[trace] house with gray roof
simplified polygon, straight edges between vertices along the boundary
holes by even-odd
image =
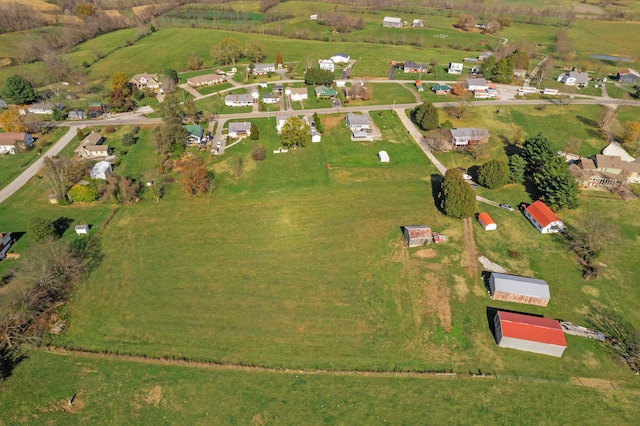
[[[231,107],[252,106],[254,102],[254,97],[250,94],[244,94],[232,95],[234,94],[225,96],[225,105]]]
[[[486,129],[478,128],[454,128],[450,130],[449,139],[451,143],[454,147],[466,146],[471,144],[475,144],[484,143],[488,142],[490,136],[488,131]]]
[[[571,71],[563,74],[559,75],[557,81],[562,83],[566,85],[584,87],[588,85],[589,78],[588,77],[588,73],[584,72]]]
[[[231,122],[228,126],[228,136],[232,138],[241,138],[245,137],[250,136],[251,132],[251,122]]]
[[[549,286],[546,281],[527,277],[492,272],[489,277],[489,292],[492,299],[497,300],[541,306],[546,307],[550,299],[550,295]]]
[[[255,64],[253,70],[253,75],[265,75],[271,72],[275,72],[275,67],[273,63],[266,63],[264,64]]]
[[[371,130],[371,124],[368,116],[364,114],[355,114],[350,112],[346,116],[346,124],[350,131],[353,133],[361,131],[365,131]]]

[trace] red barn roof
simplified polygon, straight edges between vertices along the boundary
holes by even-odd
[[[529,205],[525,210],[529,213],[530,216],[534,218],[539,225],[543,228],[547,226],[552,222],[561,221],[542,201],[538,200]]]
[[[567,345],[563,330],[560,325],[559,321],[555,320],[527,315],[508,312],[498,311],[499,316],[502,329],[502,336],[508,337],[566,347]]]

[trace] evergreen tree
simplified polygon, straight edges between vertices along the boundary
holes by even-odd
[[[494,75],[496,66],[496,61],[494,57],[490,55],[484,62],[482,66],[482,70],[484,77],[488,79],[492,79]]]
[[[478,176],[478,182],[482,185],[490,189],[495,189],[504,185],[508,182],[510,171],[506,162],[499,160],[490,160],[481,166]]]
[[[412,110],[411,115],[412,120],[417,124],[420,129],[427,131],[435,129],[438,127],[439,123],[438,111],[435,107],[431,102],[425,102],[417,106]]]
[[[534,174],[533,177],[541,196],[542,200],[548,205],[556,209],[561,209],[566,207],[572,209],[577,207],[578,203],[578,188],[575,180],[568,171],[568,165],[563,157],[555,156],[548,162],[544,166],[541,171]]]
[[[256,124],[254,123],[252,123],[250,130],[250,139],[253,140],[259,140],[260,136],[259,134],[259,130]]]
[[[27,225],[27,234],[32,241],[38,241],[53,237],[55,236],[55,228],[52,222],[44,218],[38,217],[31,217]]]
[[[538,135],[527,138],[523,143],[522,156],[526,163],[528,168],[532,172],[539,171],[543,166],[557,156],[551,147],[550,141],[539,133]]]
[[[35,92],[30,82],[17,75],[13,75],[7,79],[1,93],[7,103],[20,105],[33,102],[36,98]]]
[[[509,178],[509,183],[523,183],[525,178],[525,172],[526,162],[519,154],[515,154],[509,157],[509,167],[510,171]]]
[[[449,169],[445,174],[442,190],[440,194],[441,204],[442,209],[446,215],[455,218],[465,218],[473,216],[476,206],[476,201],[475,194],[468,183],[464,179],[458,170],[453,169]]]

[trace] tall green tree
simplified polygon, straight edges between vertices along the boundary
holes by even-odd
[[[515,154],[509,157],[509,168],[510,172],[509,177],[509,183],[523,183],[525,179],[525,172],[526,162],[519,154]]]
[[[55,228],[53,224],[50,220],[40,217],[31,217],[27,225],[27,234],[32,241],[40,241],[45,239],[55,237]]]
[[[439,120],[438,111],[435,107],[431,102],[425,102],[420,105],[416,106],[411,112],[411,117],[413,121],[417,124],[420,129],[427,131],[432,130],[437,128],[439,124]]]
[[[578,203],[578,187],[576,182],[569,172],[568,165],[563,157],[555,156],[545,164],[541,171],[534,173],[533,177],[544,203],[556,209],[568,208],[572,209],[577,207]]]
[[[465,218],[473,216],[476,206],[476,201],[475,194],[468,183],[464,179],[459,171],[454,169],[448,169],[445,175],[440,195],[441,207],[446,215],[455,218]]]
[[[316,68],[308,68],[305,74],[305,84],[310,85],[325,85],[329,86],[333,84],[334,75],[333,72]]]
[[[522,152],[522,156],[527,164],[529,170],[533,172],[540,170],[544,165],[557,156],[553,150],[550,141],[539,132],[538,135],[527,138],[523,143]]]
[[[249,136],[251,140],[259,140],[260,136],[259,134],[259,130],[256,124],[254,123],[251,124],[250,132],[250,136]]]
[[[304,147],[309,137],[308,134],[310,130],[309,125],[304,122],[297,116],[292,116],[286,120],[282,127],[281,136],[283,145],[286,147],[295,147],[297,146]]]
[[[479,184],[490,189],[495,189],[503,186],[508,182],[510,170],[506,162],[501,160],[490,160],[481,166],[478,175],[478,180]]]
[[[7,79],[1,93],[6,102],[12,104],[17,104],[19,105],[33,102],[36,98],[35,92],[30,82],[17,75],[13,75]]]

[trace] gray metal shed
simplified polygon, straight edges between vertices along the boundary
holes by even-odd
[[[548,284],[543,280],[525,277],[492,272],[489,278],[489,288],[492,299],[519,303],[528,304],[546,307],[550,299],[550,293]]]

